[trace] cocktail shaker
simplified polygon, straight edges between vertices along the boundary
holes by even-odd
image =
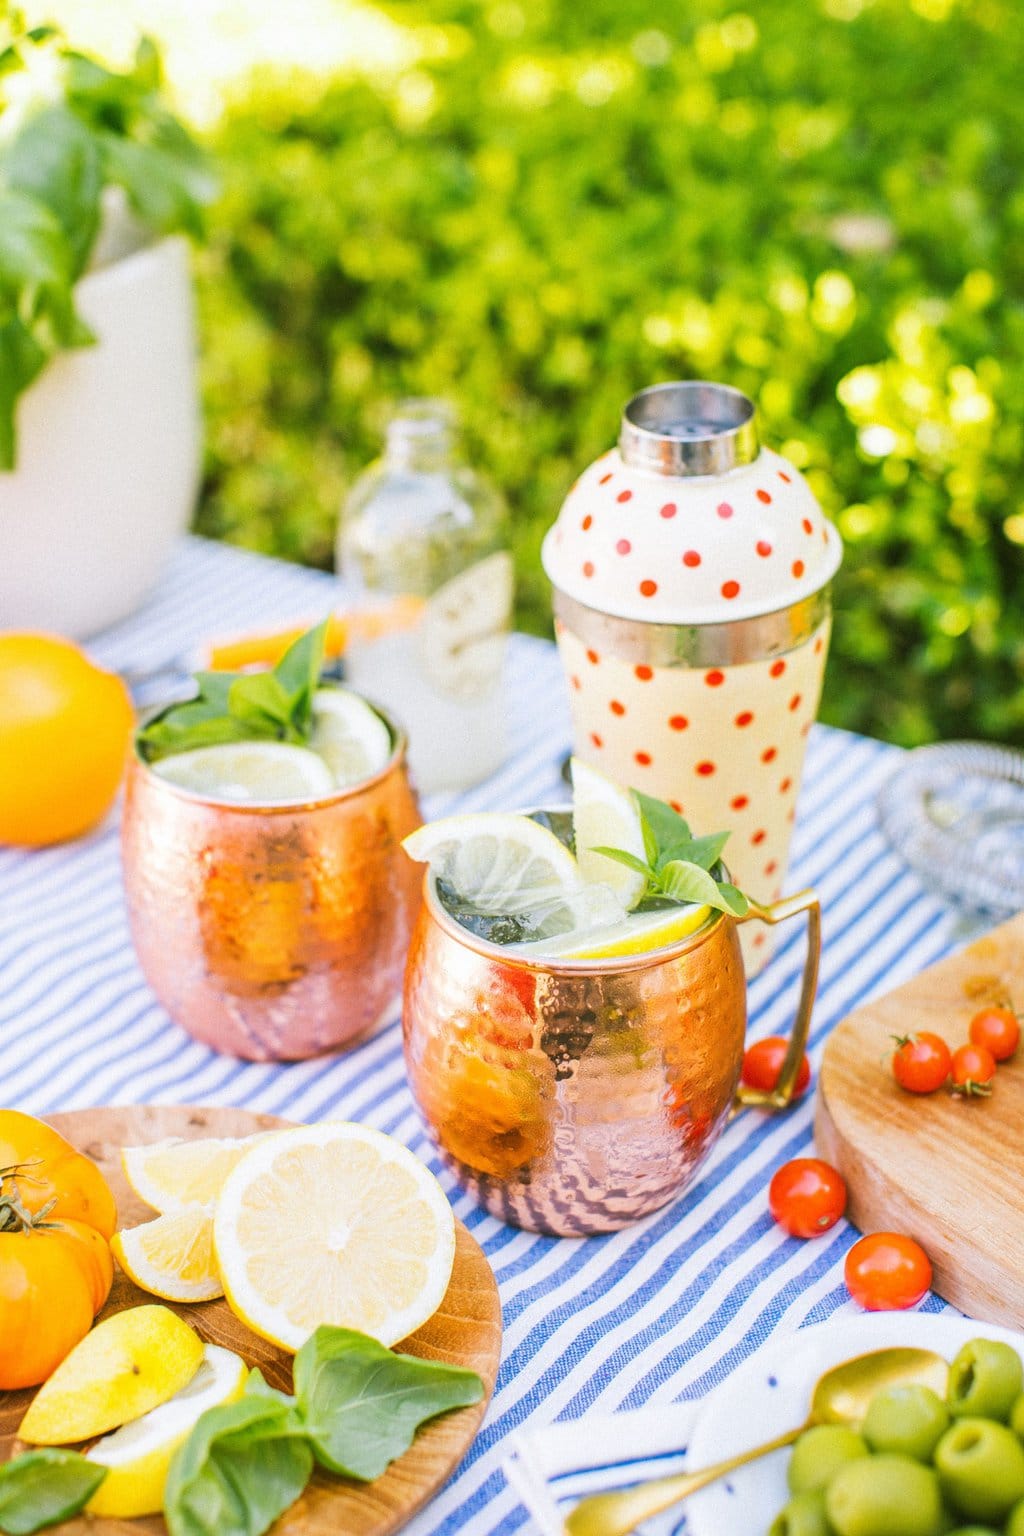
[[[797,468],[759,442],[754,404],[739,391],[713,382],[680,381],[642,390],[625,407],[618,445],[585,470],[570,492],[543,544],[542,563],[553,584],[556,635],[569,687],[575,752],[620,782],[671,802],[699,832],[732,829],[725,857],[735,882],[757,899],[775,900],[783,888],[807,736],[817,712],[831,624],[830,583],[841,561],[841,540]],[[744,935],[748,974],[767,959],[766,935]]]

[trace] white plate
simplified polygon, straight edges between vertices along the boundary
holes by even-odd
[[[841,1317],[773,1340],[710,1395],[688,1443],[687,1468],[695,1469],[736,1454],[801,1423],[806,1418],[814,1385],[822,1373],[842,1361],[876,1349],[902,1345],[929,1348],[950,1360],[964,1343],[979,1336],[1007,1342],[1024,1355],[1024,1334],[949,1314],[887,1312]],[[786,1468],[790,1452],[787,1448],[746,1467],[690,1497],[685,1506],[690,1536],[762,1536],[787,1500]]]

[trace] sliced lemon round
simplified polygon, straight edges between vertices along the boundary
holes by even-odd
[[[335,785],[330,769],[317,753],[302,747],[271,741],[244,741],[199,748],[164,758],[151,765],[154,773],[183,789],[233,803],[262,803],[319,798],[333,792]]]
[[[642,899],[648,881],[643,874],[592,850],[601,845],[619,849],[646,863],[643,833],[637,803],[631,792],[588,764],[575,757],[571,760],[573,791],[573,826],[577,863],[585,881],[609,884],[627,910]]]
[[[384,769],[393,751],[391,734],[381,717],[358,695],[344,688],[320,688],[313,696],[313,728],[309,746],[325,763],[332,775],[336,787],[343,788],[357,783]]]
[[[582,888],[583,881],[575,858],[551,831],[521,814],[488,812],[452,816],[424,825],[404,839],[403,846],[412,859],[427,863],[435,877],[446,881],[462,899],[487,913],[518,914]]]
[[[645,953],[677,943],[703,925],[711,913],[711,907],[701,905],[634,914],[611,926],[563,936],[560,940],[546,941],[535,946],[522,946],[525,954],[531,949],[547,958],[576,959],[599,959],[621,957]]]
[[[96,1437],[138,1418],[167,1401],[193,1378],[203,1358],[203,1343],[191,1327],[169,1308],[153,1304],[129,1308],[104,1319],[69,1353],[36,1394],[18,1428],[18,1437],[31,1444],[62,1445]]]
[[[185,1302],[196,1302],[220,1296],[223,1290],[214,1255],[212,1236],[213,1216],[209,1206],[191,1205],[159,1216],[153,1220],[115,1234],[110,1244],[118,1263],[135,1283],[148,1292],[164,1299]]]
[[[438,1309],[448,1285],[454,1260],[456,1224],[446,1196],[431,1173],[403,1144],[358,1124],[331,1122],[277,1132],[255,1144],[229,1175],[218,1201],[214,1221],[215,1250],[227,1300],[237,1316],[259,1335],[294,1352],[321,1323],[361,1330],[389,1346],[415,1331]]]
[[[206,1344],[200,1366],[190,1382],[166,1402],[97,1442],[85,1455],[88,1460],[108,1468],[106,1478],[86,1506],[88,1513],[115,1518],[132,1518],[161,1512],[168,1469],[174,1452],[185,1439],[202,1413],[210,1409],[236,1400],[242,1395],[248,1367],[240,1356],[218,1346]]]
[[[211,1205],[215,1201],[228,1174],[256,1137],[236,1139],[206,1138],[195,1140],[173,1138],[146,1145],[122,1148],[122,1166],[131,1187],[145,1202],[161,1213],[178,1210],[187,1205]]]

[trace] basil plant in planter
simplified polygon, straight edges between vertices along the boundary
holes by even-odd
[[[77,52],[54,27],[26,28],[20,16],[0,0],[0,628],[50,629],[80,638],[127,615],[142,598],[191,515],[198,483],[201,444],[195,362],[194,319],[185,233],[199,234],[203,209],[216,186],[204,154],[162,100],[159,56],[148,39],[140,43],[133,68],[118,73]]]

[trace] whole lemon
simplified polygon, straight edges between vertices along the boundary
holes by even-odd
[[[131,699],[121,678],[96,666],[77,646],[58,637],[33,633],[0,633],[0,842],[36,847],[76,837],[97,824],[112,805],[123,773],[134,721]]]

